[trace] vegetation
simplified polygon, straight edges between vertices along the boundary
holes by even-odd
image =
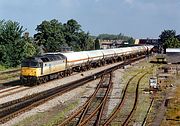
[[[165,49],[166,48],[179,48],[180,46],[180,41],[176,35],[176,31],[174,30],[164,30],[159,37],[160,37],[161,42]]]
[[[117,35],[113,34],[102,34],[98,35],[97,39],[98,37],[98,39],[107,40],[127,40],[131,38],[131,37],[126,36],[121,33]]]
[[[134,44],[134,39],[132,37],[126,36],[121,33],[117,35],[113,34],[101,34],[97,36],[98,39],[105,40],[122,40],[126,41],[130,44]]]
[[[95,49],[97,49],[95,50],[100,49],[100,44],[98,39],[96,37],[95,44]]]
[[[39,25],[37,26],[36,31],[38,31],[38,33],[34,35],[34,38],[36,42],[39,46],[42,45],[44,46],[45,52],[53,52],[60,51],[61,48],[65,46],[72,47],[74,51],[88,50],[93,49],[93,40],[89,37],[89,33],[85,33],[81,28],[81,27],[78,23],[78,22],[72,19],[67,21],[67,23],[63,24],[57,20],[55,19],[54,19],[50,21],[44,21]]]
[[[2,71],[6,70],[6,67],[2,65],[0,65],[0,71]]]
[[[60,51],[61,47],[65,46],[66,47],[72,47],[74,51],[89,50],[94,49],[94,44],[93,40],[90,36],[89,33],[85,33],[81,28],[81,27],[78,23],[78,22],[72,19],[67,21],[67,23],[63,24],[54,18],[53,20],[49,21],[44,21],[40,24],[38,25],[36,29],[37,33],[33,37],[29,37],[29,34],[18,22],[14,22],[10,20],[8,21],[3,21],[5,20],[0,21],[0,62],[1,68],[11,67],[15,67],[19,65],[20,63],[24,58],[31,57],[40,53],[41,46],[42,48],[43,46],[43,51],[46,52],[53,52]]]
[[[0,64],[10,67],[15,67],[20,64],[21,60],[27,56],[31,56],[35,54],[35,49],[32,44],[32,43],[27,40],[27,39],[22,37],[23,32],[25,31],[21,25],[17,22],[10,21],[10,20],[5,22],[4,20],[2,21],[0,21]]]

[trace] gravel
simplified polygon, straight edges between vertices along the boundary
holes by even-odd
[[[106,116],[107,118],[108,116],[120,101],[120,97],[122,92],[122,88],[123,89],[125,84],[123,83],[122,82],[122,77],[124,70],[125,69],[119,69],[114,72],[114,76],[112,82],[113,80],[113,88],[109,99],[108,106],[108,110]]]

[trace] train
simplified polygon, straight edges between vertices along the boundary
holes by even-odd
[[[21,83],[25,83],[36,84],[44,83],[50,80],[57,78],[62,78],[70,75],[74,72],[80,72],[105,65],[106,64],[117,62],[136,57],[149,54],[153,48],[153,46],[151,45],[143,45],[139,46],[129,47],[116,48],[112,49],[94,50],[88,51],[72,52],[64,53],[58,52],[44,53],[44,54],[28,58],[22,61],[21,66],[21,70],[20,77]]]

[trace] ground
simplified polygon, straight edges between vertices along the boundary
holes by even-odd
[[[180,76],[178,76],[175,81],[175,85],[173,86],[177,86],[175,88],[171,87],[173,88],[167,91],[169,91],[168,94],[169,95],[168,98],[169,98],[167,102],[168,102],[167,105],[167,107],[164,118],[161,124],[163,126],[167,125],[170,126],[175,126],[180,125]]]
[[[147,121],[147,125],[149,126],[153,125],[154,126],[175,126],[180,125],[180,97],[179,99],[180,93],[180,74],[176,72],[178,71],[172,72],[173,71],[164,74],[160,69],[158,74],[159,76],[160,91],[157,91],[154,96],[154,101],[153,105],[149,114],[149,117]],[[172,67],[169,65],[161,65],[160,68],[164,67]]]
[[[180,73],[176,74],[172,74],[172,76],[165,78],[167,79],[162,79],[161,83],[161,87],[159,91],[157,91],[154,95],[154,101],[149,113],[148,116],[146,123],[147,126],[155,125],[168,126],[175,126],[180,125]],[[59,121],[61,121],[76,108],[80,102],[80,100],[78,96],[76,96],[70,100],[55,107],[47,111],[43,112],[39,112],[38,114],[31,116],[16,124],[13,126],[43,126],[51,126],[55,124]],[[159,66],[155,70],[158,70],[153,72],[155,73],[159,70],[157,69],[163,66],[164,65],[160,65],[154,64],[155,66]],[[6,75],[4,76],[0,75],[0,78],[5,80],[6,79]],[[12,75],[12,77],[17,76],[18,73],[15,73],[10,75]],[[128,72],[132,69],[128,69],[128,70],[124,72]],[[132,67],[133,69],[137,66],[136,65]],[[143,67],[142,64],[139,66]],[[149,64],[151,65],[153,66],[153,64]],[[144,107],[140,107],[141,109]],[[146,102],[149,103],[149,101]],[[146,62],[145,63],[147,66]],[[124,73],[127,74],[129,73]]]

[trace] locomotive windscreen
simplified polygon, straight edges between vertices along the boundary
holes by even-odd
[[[38,62],[28,61],[24,61],[21,63],[21,67],[31,67],[36,68],[40,67],[39,63]]]

